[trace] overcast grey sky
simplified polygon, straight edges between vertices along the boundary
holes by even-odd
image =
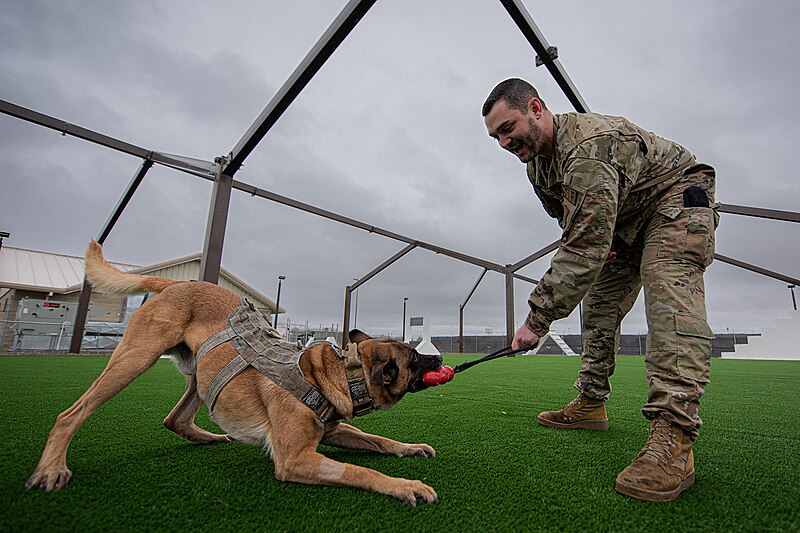
[[[512,264],[559,237],[559,227],[544,212],[526,180],[523,165],[487,137],[479,110],[495,83],[516,75],[534,83],[554,113],[573,111],[544,67],[534,68],[534,53],[498,1],[379,0],[250,156],[236,179],[405,235],[502,264]],[[103,2],[5,0],[0,18],[0,98],[153,150],[210,160],[229,152],[343,7],[345,1],[309,0],[250,2],[171,1]],[[800,80],[800,3],[793,1],[524,1],[592,111],[625,116],[644,127],[684,145],[718,170],[717,193],[719,202],[796,211],[800,188],[792,162],[800,143],[800,111],[794,103]],[[0,117],[1,230],[12,232],[7,245],[79,256],[98,232],[141,161],[4,115]],[[344,287],[402,248],[404,244],[233,191],[222,266],[274,299],[278,275],[286,275],[280,299],[290,320],[330,325],[341,323]],[[212,184],[177,171],[154,167],[105,244],[109,260],[145,265],[201,251]],[[373,334],[399,333],[404,296],[409,298],[409,314],[430,316],[434,334],[457,333],[459,307],[482,270],[418,248],[359,289],[358,326]],[[715,332],[757,330],[788,314],[792,303],[786,284],[718,262],[706,274],[709,321]],[[717,252],[798,278],[798,225],[724,214],[717,235]],[[505,332],[503,278],[490,271],[465,310],[467,333]],[[623,325],[624,332],[646,332],[641,298]],[[524,320],[529,284],[516,282],[516,321]],[[520,272],[538,279],[548,267],[550,255]],[[557,331],[578,332],[576,313],[553,326]]]

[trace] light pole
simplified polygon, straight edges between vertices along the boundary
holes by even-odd
[[[404,297],[403,302],[403,315],[402,336],[402,342],[405,342],[406,324],[406,307],[408,299],[407,297]]]
[[[797,310],[797,305],[794,292],[794,288],[797,286],[793,284],[787,286],[790,290],[792,298],[793,308],[796,312]]]
[[[278,275],[278,284],[276,301],[275,310],[275,316],[274,320],[273,327],[277,329],[278,322],[279,306],[282,281],[287,278],[282,275]]]
[[[354,329],[357,328],[357,318],[358,296],[358,287],[356,287],[355,292],[354,314],[354,326],[353,324]],[[354,282],[358,282],[358,278],[353,278]]]

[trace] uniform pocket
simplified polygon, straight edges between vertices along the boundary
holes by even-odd
[[[684,378],[707,384],[710,380],[710,365],[711,345],[714,335],[704,318],[681,315],[675,315],[675,328],[677,335],[677,366],[679,374]]]
[[[681,259],[705,268],[713,261],[714,247],[714,212],[712,208],[700,207],[679,208],[675,207],[667,207],[657,211],[663,220],[660,235],[658,254],[659,258]]]
[[[711,208],[701,207],[683,208],[687,213],[687,228],[686,247],[685,254],[687,259],[700,265],[705,268],[712,262],[713,258],[715,241],[714,240],[714,213]]]

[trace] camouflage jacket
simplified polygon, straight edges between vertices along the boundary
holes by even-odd
[[[552,260],[551,266],[529,297],[530,312],[525,322],[533,332],[542,335],[547,332],[552,322],[569,315],[582,299],[598,275],[616,237],[632,245],[641,227],[666,195],[662,194],[695,168],[711,169],[706,165],[693,165],[694,157],[687,149],[678,144],[655,135],[622,118],[591,113],[567,113],[554,116],[555,149],[551,158],[539,156],[527,165],[528,178],[548,214],[557,219],[563,231],[560,246]],[[636,186],[667,174],[681,166],[689,167],[660,183],[633,192]],[[713,187],[713,168],[710,173]]]

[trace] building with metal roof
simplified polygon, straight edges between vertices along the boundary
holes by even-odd
[[[84,277],[84,257],[32,250],[7,246],[1,246],[0,251],[0,350],[13,349],[15,336],[19,337],[21,321],[28,321],[36,327],[31,315],[38,314],[39,320],[46,314],[50,322],[60,320],[64,325],[70,321],[72,308],[76,309]],[[146,266],[123,263],[110,263],[120,270],[138,274],[158,276],[181,281],[193,281],[199,278],[201,253],[190,255]],[[119,323],[125,321],[129,300],[125,297],[92,292],[89,315],[89,321],[115,322]],[[220,272],[219,285],[239,296],[245,296],[268,316],[275,313],[276,303],[224,268]],[[278,313],[285,313],[285,309],[281,307]],[[17,316],[22,312],[26,313],[24,317]]]

